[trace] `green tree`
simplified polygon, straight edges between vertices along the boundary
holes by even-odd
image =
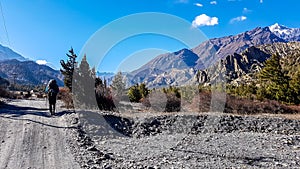
[[[68,58],[68,60],[66,61],[62,60],[60,61],[62,68],[60,70],[64,77],[64,84],[72,93],[72,84],[74,69],[76,68],[77,64],[76,60],[77,56],[74,51],[72,47],[69,51],[70,52],[66,54]]]
[[[288,101],[289,96],[286,94],[288,94],[289,82],[289,77],[285,75],[285,74],[280,63],[280,58],[278,54],[276,54],[271,56],[271,58],[266,61],[265,66],[260,72],[258,76],[259,78],[260,83],[260,87],[258,91],[259,97],[277,100],[278,101],[284,101],[284,102]]]
[[[121,72],[118,72],[114,77],[112,81],[111,88],[113,89],[114,95],[119,97],[123,96],[123,93],[125,90],[126,85],[123,80],[123,76]]]
[[[292,100],[293,103],[298,104],[300,103],[300,70],[298,70],[292,77],[290,81],[290,87],[289,91],[291,92]]]
[[[93,108],[97,105],[95,97],[95,79],[96,77],[95,68],[91,69],[88,62],[87,61],[86,55],[85,54],[81,61],[78,68],[75,69],[74,74],[74,78],[73,83],[74,81],[73,88],[73,92],[76,99],[77,106],[88,108]]]
[[[139,86],[139,91],[142,97],[142,98],[146,98],[149,94],[150,90],[147,88],[145,83],[141,83]]]
[[[128,96],[131,102],[139,102],[142,97],[142,95],[140,89],[139,90],[140,86],[137,84],[135,85],[130,87],[128,91]]]

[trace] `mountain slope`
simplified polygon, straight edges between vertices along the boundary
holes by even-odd
[[[1,44],[0,47],[0,61],[14,59],[16,59],[20,61],[25,61],[28,60],[19,54],[10,49],[10,48],[2,46]]]
[[[34,85],[43,84],[47,83],[50,79],[56,79],[58,83],[58,85],[63,86],[63,78],[60,72],[49,67],[45,65],[40,65],[36,63],[33,61],[22,61],[24,62],[14,59],[10,60],[0,61],[0,76],[4,78],[8,79],[11,81],[15,80],[16,83],[25,84],[29,84]]]
[[[177,84],[182,81],[186,81],[186,76],[192,76],[195,72],[189,73],[189,69],[194,67],[198,63],[196,63],[199,57],[189,49],[183,49],[177,52],[164,54],[158,56],[152,60],[147,64],[143,66],[137,70],[132,72],[128,75],[127,75],[129,79],[133,79],[131,81],[132,84],[143,82],[147,83],[152,86],[158,86],[171,84],[174,82]]]
[[[198,77],[193,79],[195,83],[195,79],[200,79],[204,76],[207,80],[200,83],[209,83],[214,82],[214,78],[216,80],[222,71],[225,76],[227,82],[237,84],[242,83],[246,83],[254,80],[254,75],[263,68],[265,61],[270,58],[272,54],[277,54],[280,56],[283,69],[290,74],[292,74],[297,71],[300,67],[300,42],[294,42],[282,43],[278,42],[280,43],[269,44],[257,46],[255,47],[253,46],[238,54],[229,55],[215,64],[209,68],[203,71],[201,75],[197,75]]]
[[[250,47],[268,44],[273,44],[279,42],[286,43],[292,40],[299,40],[296,28],[289,34],[289,38],[277,36],[275,29],[271,29],[272,26],[263,28],[259,27],[254,29],[237,35],[211,39],[200,44],[192,49],[183,49],[177,52],[160,55],[137,70],[132,72],[128,76],[131,84],[145,82],[150,87],[162,85],[181,85],[188,82],[184,80],[194,76],[197,72],[197,70],[201,70],[207,69],[207,71],[213,70],[206,68],[212,67],[217,68],[213,65],[223,66],[219,64],[222,58],[224,62],[228,62],[227,69],[236,69],[228,77],[230,79],[239,77],[243,74],[247,74],[248,71],[252,72],[254,69],[258,69],[261,65],[269,56],[270,54]],[[251,53],[255,53],[258,55],[245,58],[235,53],[241,53],[247,49]],[[205,81],[207,74],[213,74],[213,72],[202,72],[201,81]],[[233,64],[231,60],[236,62],[238,61],[241,63],[235,63],[235,66],[241,66],[234,68],[228,64]],[[243,71],[236,71],[237,68]],[[249,63],[245,63],[248,58]],[[189,80],[194,80],[198,78],[193,78]],[[178,75],[174,72],[180,73]],[[159,84],[154,84],[156,82]]]
[[[215,60],[218,60],[227,56],[228,55],[235,53],[240,53],[246,49],[252,46],[255,46],[265,44],[271,44],[277,42],[287,42],[287,41],[277,36],[273,33],[272,33],[268,27],[262,28],[258,27],[250,31],[247,31],[243,33],[233,36],[230,36],[219,38],[212,39],[200,44],[200,45],[192,49],[193,52],[199,56],[199,61],[198,59],[196,68],[198,69],[202,69],[203,67],[203,63],[207,63],[205,64],[208,65],[211,63],[214,63]]]

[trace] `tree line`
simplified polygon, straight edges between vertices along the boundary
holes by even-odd
[[[61,72],[64,76],[64,83],[66,88],[68,89],[69,97],[72,96],[73,99],[69,99],[74,104],[90,108],[95,108],[95,106],[102,110],[115,110],[117,103],[126,97],[132,102],[140,102],[147,106],[151,106],[149,99],[150,94],[157,92],[163,93],[167,100],[165,111],[180,111],[181,105],[181,99],[191,104],[195,102],[198,93],[206,94],[212,90],[211,87],[200,85],[180,87],[175,87],[171,86],[166,88],[156,89],[150,89],[143,83],[134,85],[128,88],[125,86],[124,77],[120,71],[114,77],[111,84],[109,86],[106,80],[96,76],[96,72],[95,67],[91,68],[88,63],[85,55],[79,64],[76,60],[77,56],[72,48],[71,48],[67,54],[67,61],[61,60]],[[250,99],[264,100],[265,99],[278,101],[287,104],[300,104],[300,69],[299,69],[291,75],[284,70],[280,62],[280,57],[278,54],[274,54],[265,63],[264,68],[255,75],[256,80],[250,83],[243,83],[237,86],[229,85],[226,86],[226,92],[231,95],[240,96]]]

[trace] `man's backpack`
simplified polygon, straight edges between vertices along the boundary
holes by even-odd
[[[56,97],[56,93],[57,94],[54,89],[50,89],[49,88],[48,93],[49,98],[53,98]]]

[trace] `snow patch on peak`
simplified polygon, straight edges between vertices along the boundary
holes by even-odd
[[[276,33],[281,35],[286,34],[291,34],[293,29],[283,26],[277,23],[276,23],[273,25],[269,26],[270,31],[276,34]]]
[[[271,32],[273,33],[277,36],[283,39],[288,41],[299,40],[300,38],[300,28],[289,28],[285,26],[281,25],[277,23],[275,23],[275,24],[268,27]]]

